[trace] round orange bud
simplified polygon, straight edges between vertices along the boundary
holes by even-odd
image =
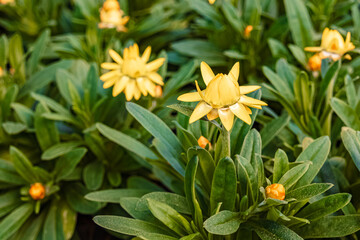
[[[44,199],[45,195],[45,187],[40,183],[35,183],[33,184],[32,184],[29,190],[29,193],[31,197],[35,200],[39,200]]]
[[[320,71],[321,69],[321,62],[322,60],[320,56],[318,55],[320,54],[314,54],[313,56],[309,58],[308,64],[308,68],[309,67],[311,71]]]
[[[120,10],[120,6],[117,0],[106,0],[103,5],[103,8],[105,11]]]
[[[244,31],[244,34],[245,38],[249,38],[251,33],[253,29],[253,26],[252,25],[248,25],[248,27],[247,25]]]
[[[209,149],[211,149],[211,145],[210,141],[206,138],[202,136],[198,139],[198,143],[201,148],[205,148],[208,144],[209,145]]]
[[[155,97],[158,98],[162,97],[163,91],[162,92],[162,87],[159,85],[158,84],[155,88]]]
[[[285,189],[283,185],[281,184],[272,184],[268,186],[267,186],[265,190],[266,196],[267,198],[271,198],[280,200],[284,200],[285,198]]]

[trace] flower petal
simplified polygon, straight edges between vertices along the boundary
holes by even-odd
[[[201,101],[202,99],[199,93],[197,92],[190,92],[192,93],[188,93],[180,95],[177,99],[177,100],[185,102],[194,102]]]
[[[218,110],[213,108],[207,115],[207,117],[210,121],[214,120],[219,117]]]
[[[135,94],[136,83],[133,79],[133,81],[131,81],[126,85],[125,92],[126,100],[129,101],[132,99]]]
[[[136,82],[139,89],[141,93],[145,96],[149,95],[148,94],[148,92],[146,88],[145,81],[148,81],[148,79],[140,77],[136,79]]]
[[[134,90],[134,96],[135,100],[139,100],[141,96],[141,93],[136,83]]]
[[[255,91],[261,88],[261,86],[251,85],[247,86],[240,86],[240,94],[242,94],[242,95],[250,93]]]
[[[164,85],[163,79],[162,78],[159,74],[155,72],[152,72],[148,74],[148,78],[149,78],[154,82],[162,86]]]
[[[117,63],[110,63],[106,62],[101,64],[101,68],[109,70],[114,70],[122,68],[120,67],[122,66]]]
[[[231,112],[229,108],[225,108],[227,109],[218,109],[218,113],[221,121],[224,126],[228,132],[229,131],[230,131],[233,125],[234,119],[234,115],[232,111]]]
[[[239,102],[244,104],[247,105],[254,105],[267,106],[267,103],[264,102],[260,100],[256,99],[243,95],[240,98]]]
[[[160,58],[158,59],[157,59],[147,64],[146,63],[146,68],[148,72],[151,72],[156,71],[162,66],[165,61],[165,58]]]
[[[129,48],[129,54],[131,59],[134,59],[139,56],[139,48],[137,44],[135,42],[132,47],[131,45]]]
[[[109,87],[113,86],[117,79],[115,78],[111,78],[113,79],[110,79],[104,82],[103,87],[104,89],[111,88]]]
[[[119,71],[115,70],[113,71],[111,71],[104,74],[100,76],[100,80],[105,81],[106,81],[113,78],[117,78],[122,75],[121,74]]]
[[[243,105],[247,111],[249,113],[247,114],[252,114],[252,110],[248,107],[249,106]]]
[[[155,90],[156,86],[151,80],[147,79],[145,81],[145,85],[146,89],[151,96],[154,97],[155,97],[156,92]]]
[[[126,76],[123,76],[120,80],[115,83],[113,90],[113,95],[114,97],[121,93],[124,89],[130,80],[130,78]]]
[[[230,110],[240,119],[249,125],[251,124],[251,118],[244,105],[242,104],[236,103],[233,105],[229,106]]]
[[[238,80],[239,74],[240,73],[239,62],[237,62],[237,64],[236,62],[230,71],[228,75],[231,76],[232,76],[232,78],[236,81]]]
[[[198,103],[193,112],[190,118],[189,122],[190,124],[200,119],[207,114],[212,110],[212,107],[205,102],[203,101],[202,101]]]
[[[207,63],[203,62],[201,62],[201,67],[200,65],[202,77],[206,85],[208,85],[208,84],[215,76],[212,70]]]
[[[109,54],[113,60],[119,64],[122,64],[123,63],[123,59],[121,57],[118,53],[111,49],[109,50]]]
[[[305,47],[304,50],[310,52],[319,52],[323,50],[321,47]]]
[[[144,63],[148,62],[149,59],[151,54],[151,46],[148,46],[143,53],[142,57],[141,58]]]

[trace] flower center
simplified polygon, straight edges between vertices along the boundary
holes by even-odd
[[[145,75],[146,73],[146,66],[144,62],[138,57],[135,59],[124,60],[122,72],[132,78],[137,78]]]

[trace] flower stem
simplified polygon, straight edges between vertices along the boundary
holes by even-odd
[[[225,157],[231,157],[230,140],[230,131],[227,131],[223,125],[221,133],[222,135],[222,148],[220,160],[221,159]]]

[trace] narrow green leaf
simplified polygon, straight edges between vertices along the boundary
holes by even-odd
[[[234,233],[238,230],[240,225],[243,221],[239,218],[239,213],[225,210],[220,212],[215,215],[214,215],[209,218],[204,222],[204,226],[207,231],[213,234],[220,235],[230,235]]]

